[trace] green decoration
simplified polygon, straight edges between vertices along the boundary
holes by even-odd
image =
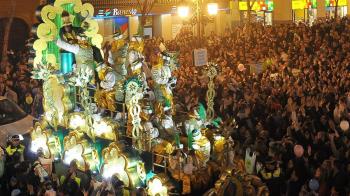
[[[46,58],[47,54],[54,54],[56,58],[56,63],[59,64],[60,58],[60,50],[58,46],[56,45],[55,41],[49,41],[48,44],[47,49],[43,51],[43,61],[46,62]],[[62,8],[69,13],[69,14],[74,16],[74,19],[72,23],[74,27],[80,27],[82,20],[80,14],[74,12],[74,4],[66,4],[62,5]],[[56,25],[56,26],[59,30],[62,26],[62,19],[61,15],[56,15],[55,20],[53,21]],[[59,36],[59,34],[58,34],[56,38],[60,37]]]
[[[201,102],[199,105],[198,113],[200,117],[201,120],[205,122],[206,120],[206,111],[204,106]]]
[[[222,119],[219,117],[218,117],[211,122],[213,126],[216,126],[214,127],[218,128],[220,127],[220,123],[222,123]]]

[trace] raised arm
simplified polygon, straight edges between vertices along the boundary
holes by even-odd
[[[59,47],[65,50],[73,53],[76,54],[79,52],[79,46],[77,45],[70,44],[61,40],[62,39],[58,39],[56,43],[58,47]]]

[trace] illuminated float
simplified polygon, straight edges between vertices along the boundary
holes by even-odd
[[[74,160],[78,169],[84,172],[89,170],[108,181],[115,178],[119,179],[129,191],[144,187],[149,195],[189,194],[208,189],[211,185],[216,173],[224,172],[223,168],[229,165],[231,158],[226,151],[232,145],[227,134],[220,127],[220,121],[214,118],[213,101],[215,96],[214,79],[217,73],[216,64],[210,64],[206,70],[209,78],[207,98],[207,111],[201,103],[187,115],[185,122],[174,122],[173,117],[175,110],[172,91],[176,84],[176,78],[171,73],[178,68],[177,53],[168,51],[162,43],[156,49],[149,70],[148,79],[144,73],[145,63],[143,37],[137,34],[128,41],[120,31],[115,33],[111,49],[107,54],[109,64],[103,61],[101,49],[102,36],[98,34],[98,23],[92,19],[94,8],[89,2],[82,4],[81,0],[56,0],[53,5],[46,5],[41,10],[42,23],[37,27],[37,39],[33,45],[36,55],[33,61],[33,79],[43,80],[44,114],[40,122],[36,124],[31,133],[31,149],[34,153],[41,149],[45,157],[53,157],[67,166]]]

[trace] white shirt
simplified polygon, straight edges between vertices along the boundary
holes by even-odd
[[[58,39],[56,43],[58,47],[59,47],[67,51],[71,52],[75,54],[78,54],[80,49],[79,45],[75,44],[76,45],[70,44],[68,43],[63,41],[60,39]]]

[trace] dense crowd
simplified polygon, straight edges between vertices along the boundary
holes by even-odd
[[[10,50],[8,53],[8,60],[5,64],[1,65],[0,76],[0,96],[6,97],[20,106],[26,113],[31,115],[37,118],[41,115],[43,111],[42,104],[42,87],[39,81],[31,78],[31,67],[33,66],[28,66],[28,52],[24,50],[24,51],[15,51]]]
[[[229,127],[235,144],[236,158],[239,162],[251,158],[254,170],[247,171],[258,176],[267,184],[271,195],[348,195],[350,191],[350,135],[349,131],[350,109],[350,19],[344,18],[340,20],[319,21],[310,27],[303,24],[288,24],[280,26],[265,26],[255,25],[250,28],[240,27],[225,30],[224,36],[218,36],[212,33],[207,37],[199,39],[190,31],[181,31],[177,38],[165,43],[169,50],[180,51],[180,67],[175,74],[178,79],[175,95],[176,103],[185,111],[189,111],[200,102],[205,103],[208,80],[202,67],[194,67],[192,53],[195,48],[204,47],[208,49],[209,59],[216,62],[219,73],[215,80],[216,95],[215,100],[215,112],[226,121],[236,120],[237,126]],[[25,147],[21,144],[19,136],[13,136],[1,156],[4,170],[0,170],[1,178],[1,195],[118,195],[123,189],[122,183],[116,180],[109,184],[98,182],[89,171],[83,174],[77,170],[76,164],[72,162],[64,177],[58,177],[52,159],[44,159],[41,152],[30,159],[26,158]],[[42,90],[39,82],[30,78],[30,68],[21,60],[27,57],[16,57],[11,53],[10,63],[1,71],[0,82],[0,93],[17,103],[27,112],[36,116],[41,113]],[[256,65],[262,65],[262,73],[250,68]],[[147,43],[157,45],[160,40],[151,40]],[[151,53],[152,48],[146,48],[145,52]],[[254,154],[245,153],[249,148]],[[136,194],[142,195],[143,189]]]
[[[208,47],[209,59],[217,63],[218,75],[215,80],[216,94],[214,107],[217,114],[227,120],[235,119],[239,128],[230,127],[232,131],[232,137],[236,144],[237,159],[251,159],[256,163],[254,173],[261,177],[268,187],[271,195],[348,195],[350,190],[350,135],[349,130],[350,88],[350,19],[345,18],[336,21],[332,20],[317,21],[312,27],[301,24],[291,24],[279,26],[266,26],[255,25],[251,29],[238,27],[232,30],[226,29],[224,36],[216,36],[213,32],[208,38],[201,40],[193,36],[192,32],[184,31],[174,40],[168,43],[168,47],[174,50],[181,49],[181,66],[177,73],[178,81],[175,94],[178,103],[182,103],[184,110],[190,111],[191,107],[199,102],[205,103],[208,80],[202,67],[193,67],[192,50],[196,47]],[[259,73],[250,68],[256,65],[261,65],[265,70]],[[250,149],[254,154],[245,154],[245,149]]]

